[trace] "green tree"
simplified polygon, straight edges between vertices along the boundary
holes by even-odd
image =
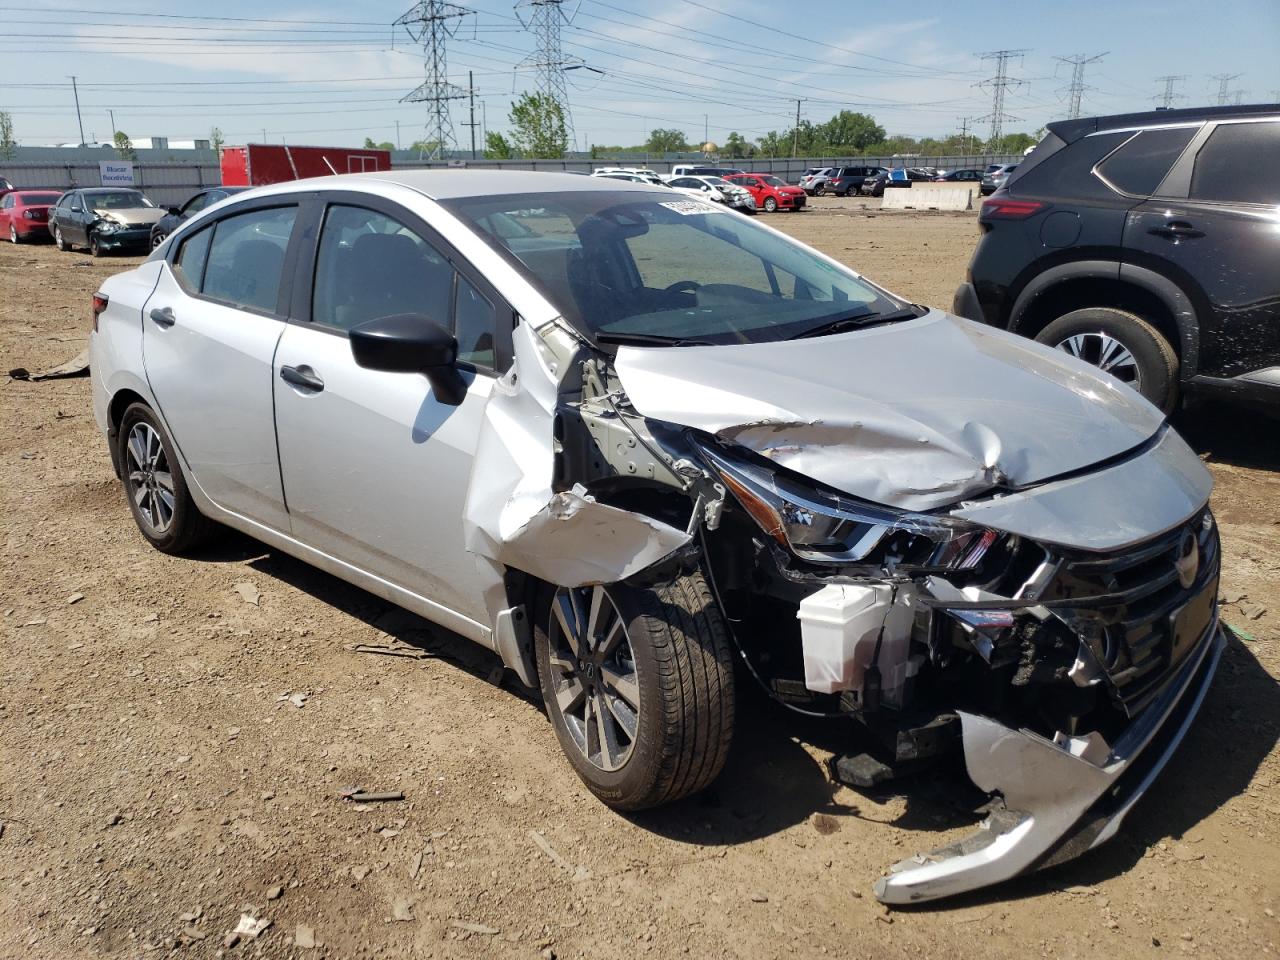
[[[0,158],[7,160],[12,160],[15,154],[17,145],[14,135],[14,130],[11,115],[7,112],[0,112]]]
[[[225,141],[223,134],[219,127],[215,126],[210,129],[210,143],[211,149],[215,152],[220,152]]]
[[[1014,133],[1005,135],[997,140],[991,142],[988,146],[989,152],[997,154],[1020,154],[1038,142],[1036,138],[1030,134],[1024,133]]]
[[[524,93],[511,107],[509,118],[512,127],[511,138],[514,146],[522,156],[529,158],[562,158],[568,147],[568,135],[562,107],[554,98],[540,94]]]
[[[758,139],[759,154],[765,157],[778,157],[790,151],[791,144],[790,131],[781,134],[777,131],[771,131]]]
[[[870,146],[885,139],[885,130],[870,115],[846,110],[842,110],[825,123],[820,125],[816,132],[818,136],[828,147],[822,152],[845,153],[863,153]]]
[[[390,151],[396,148],[390,141],[376,142],[370,137],[365,137],[364,149],[373,149]]]
[[[750,141],[735,131],[728,134],[723,149],[729,159],[749,158],[754,152],[754,148]]]
[[[504,160],[513,159],[513,148],[506,138],[501,133],[490,131],[485,134],[485,144],[484,155],[485,159]]]
[[[114,135],[114,145],[119,157],[125,160],[137,160],[137,155],[133,145],[127,134],[122,131],[116,131]]]
[[[652,130],[644,148],[651,153],[657,153],[682,152],[688,150],[690,146],[684,134],[678,130],[669,128],[659,128]]]

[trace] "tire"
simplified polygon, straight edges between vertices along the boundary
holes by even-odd
[[[1053,321],[1036,336],[1037,341],[1083,359],[1127,383],[1164,412],[1171,413],[1177,401],[1179,361],[1172,345],[1155,327],[1138,315],[1114,308],[1090,307],[1071,312]]]
[[[163,233],[152,234],[151,243],[151,249],[154,250],[160,246],[167,238],[167,234]]]
[[[826,192],[826,188],[824,184],[820,184],[814,188],[813,195],[816,196],[824,196]]]
[[[534,641],[541,689],[549,718],[568,761],[592,793],[613,809],[635,811],[671,802],[705,789],[721,771],[731,743],[734,720],[733,664],[726,627],[705,579],[700,570],[652,587],[619,584],[574,589],[546,587],[535,622]],[[595,605],[597,645],[577,660],[568,639],[575,625],[589,622]],[[608,706],[609,713],[595,709],[596,703]],[[610,727],[611,734],[602,736],[600,726]],[[604,647],[613,634],[613,651]],[[615,634],[615,623],[622,625],[621,637]]]
[[[127,408],[121,420],[117,441],[122,480],[130,508],[140,532],[156,549],[169,554],[184,553],[206,541],[217,525],[200,513],[191,497],[171,440],[152,410],[143,403],[135,403]]]
[[[763,203],[764,210],[769,213],[773,213],[777,211],[778,207],[777,200],[773,197],[766,197]]]
[[[9,230],[9,238],[11,243],[15,245],[21,243],[21,238],[16,230],[16,226],[11,223]]]
[[[58,250],[64,252],[68,252],[74,250],[73,245],[64,240],[60,227],[55,226],[54,231],[54,235],[55,245]]]
[[[101,246],[98,234],[94,233],[89,235],[89,248],[91,255],[95,258],[99,258],[103,256],[104,252]]]

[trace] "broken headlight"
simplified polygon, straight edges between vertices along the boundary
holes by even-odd
[[[768,536],[803,560],[831,563],[869,562],[892,568],[905,567],[944,570],[970,569],[978,564],[999,536],[993,531],[948,518],[897,510],[812,488],[763,465],[731,455],[721,448],[698,444],[704,458],[738,502]]]

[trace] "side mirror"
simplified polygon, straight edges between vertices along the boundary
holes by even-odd
[[[174,216],[179,215],[181,211],[178,207],[174,206],[169,206],[165,208],[167,213]]]
[[[466,394],[466,383],[456,368],[457,344],[455,337],[439,323],[421,314],[396,314],[363,322],[351,328],[349,334],[352,352],[357,365],[369,369],[398,373],[422,373],[429,379],[436,398],[442,403],[452,406],[460,405]]]

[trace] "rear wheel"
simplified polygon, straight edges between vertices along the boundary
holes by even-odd
[[[674,801],[705,788],[721,771],[729,748],[735,716],[732,660],[725,626],[702,573],[697,572],[651,588],[622,583],[578,588],[547,587],[535,625],[535,649],[543,698],[556,735],[571,765],[590,790],[609,806],[623,810],[638,810]]]
[[[133,403],[125,412],[121,420],[118,436],[119,449],[118,458],[131,511],[141,533],[156,548],[167,553],[182,553],[202,543],[216,526],[213,522],[201,514],[193,501],[170,439],[152,410],[143,403]]]
[[[168,235],[164,233],[157,233],[152,235],[151,242],[151,249],[153,250],[159,247],[164,242]]]
[[[778,205],[776,199],[773,197],[767,197],[764,201],[763,206],[765,211],[771,213],[776,212]]]
[[[1178,359],[1172,345],[1155,327],[1138,315],[1113,308],[1092,307],[1071,312],[1050,323],[1036,337],[1037,341],[1054,347],[1094,365],[1132,387],[1166,413],[1172,411],[1178,397]]]
[[[826,185],[821,183],[814,187],[813,194],[816,196],[823,196],[826,192]]]

